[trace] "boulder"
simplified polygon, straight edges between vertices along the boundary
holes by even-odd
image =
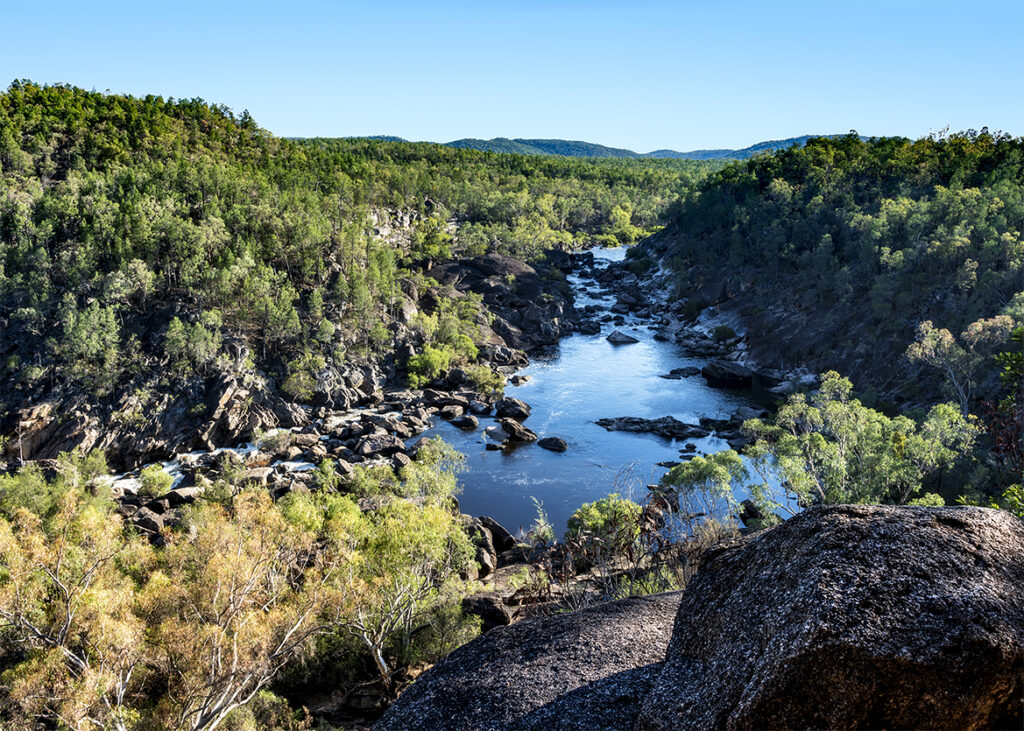
[[[626,417],[604,418],[598,419],[596,423],[609,431],[622,431],[642,433],[652,433],[671,438],[700,438],[710,435],[710,429],[699,425],[688,424],[680,421],[671,416],[666,416],[656,419],[647,419],[639,417]]]
[[[590,320],[586,321],[583,321],[578,324],[577,328],[580,333],[586,335],[596,335],[600,333],[601,329],[600,323]]]
[[[382,731],[416,729],[532,730],[565,729],[630,729],[647,691],[655,680],[667,646],[680,596],[675,593],[602,604],[574,613],[542,617],[495,629],[459,648],[417,679],[373,727]]]
[[[677,617],[665,665],[639,716],[637,729],[726,728],[1021,728],[1024,674],[1024,522],[1006,512],[974,507],[928,508],[852,505],[812,508],[772,530],[710,558],[687,587]]]
[[[500,426],[508,435],[508,441],[514,443],[522,443],[533,442],[537,440],[537,435],[517,421],[511,418],[501,418],[499,421]]]
[[[560,452],[565,452],[569,446],[564,439],[558,437],[546,437],[538,441],[538,446],[551,451]]]
[[[274,468],[267,466],[247,469],[244,477],[245,481],[251,481],[261,485],[266,485],[270,477],[274,472]]]
[[[1020,728],[1024,719],[1024,522],[1005,511],[971,507],[935,508],[849,505],[811,508],[777,527],[710,550],[684,592],[602,604],[579,612],[537,618],[492,631],[455,651],[418,679],[383,716],[376,728],[571,729],[946,728]]]
[[[462,609],[465,614],[481,617],[481,631],[486,632],[497,627],[510,625],[512,621],[512,614],[500,597],[490,594],[477,594],[464,597],[461,603]]]
[[[703,367],[701,373],[710,384],[734,387],[752,387],[754,371],[748,367],[736,362],[719,360],[707,362]]]
[[[496,413],[499,418],[509,418],[521,422],[528,418],[531,413],[531,408],[524,401],[514,398],[503,398],[496,403]]]
[[[638,343],[639,340],[618,330],[615,330],[606,337],[606,340],[614,345],[621,345]]]
[[[361,438],[355,448],[356,453],[364,457],[379,455],[384,456],[391,456],[397,452],[405,450],[405,445],[403,441],[397,437],[386,434],[375,434]]]
[[[499,554],[511,549],[516,545],[516,541],[509,531],[494,519],[488,516],[481,516],[477,519],[481,525],[488,530],[492,538],[495,550]]]
[[[144,531],[156,534],[160,533],[164,526],[164,519],[158,514],[148,507],[140,507],[134,514],[131,519],[132,523],[137,527]]]
[[[479,422],[477,418],[471,414],[465,414],[467,415],[460,416],[451,420],[451,424],[462,430],[472,430],[478,428]]]

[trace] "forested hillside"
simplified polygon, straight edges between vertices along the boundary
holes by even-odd
[[[991,397],[998,388],[996,360],[984,358],[1001,349],[1010,349],[1009,332],[1024,319],[1024,141],[983,131],[912,141],[899,138],[862,140],[854,136],[811,139],[805,146],[727,166],[679,201],[672,225],[644,245],[666,257],[678,274],[679,295],[688,299],[691,313],[711,303],[740,313],[748,322],[753,356],[771,368],[806,365],[816,372],[832,368],[852,377],[857,388],[903,402],[934,403],[942,387],[967,410],[976,394]]]
[[[310,378],[326,364],[362,363],[387,356],[398,345],[394,322],[416,314],[416,295],[432,286],[424,272],[439,261],[497,252],[532,261],[548,248],[570,249],[594,242],[631,242],[658,227],[670,202],[707,172],[709,164],[674,161],[581,160],[485,154],[433,145],[363,140],[284,140],[261,130],[250,116],[197,100],[128,97],[15,81],[0,98],[0,434],[7,436],[9,455],[30,407],[46,399],[67,417],[95,411],[96,405],[120,398],[116,412],[129,421],[177,404],[186,417],[202,412],[202,381],[226,373],[259,381],[289,400],[308,398]],[[481,303],[471,300],[459,309],[422,313],[451,323],[429,335],[454,346],[460,334],[473,339]]]
[[[725,161],[738,159],[743,160],[757,155],[786,149],[794,145],[802,146],[815,136],[804,135],[787,139],[763,141],[742,149],[703,149],[682,152],[670,149],[661,149],[645,153],[638,153],[628,149],[609,147],[594,143],[556,139],[521,139],[495,138],[490,140],[467,138],[445,143],[449,147],[504,153],[512,153],[526,155],[554,155],[574,157],[622,158],[680,159]],[[383,137],[378,139],[396,139]]]

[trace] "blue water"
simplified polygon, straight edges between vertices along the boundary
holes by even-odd
[[[686,356],[677,344],[654,341],[648,325],[631,317],[618,329],[641,340],[637,344],[613,346],[604,339],[616,326],[606,322],[599,335],[572,335],[547,354],[531,354],[531,364],[520,372],[531,380],[520,387],[506,386],[505,395],[520,398],[532,407],[532,415],[523,423],[541,437],[556,436],[565,439],[570,447],[563,453],[554,453],[528,443],[509,453],[485,450],[483,431],[495,421],[483,416],[478,430],[466,433],[441,420],[426,435],[440,436],[466,455],[467,470],[459,477],[464,489],[460,497],[462,512],[474,515],[490,515],[515,533],[519,527],[528,528],[537,515],[532,498],[540,500],[559,536],[565,529],[566,520],[578,506],[617,491],[641,500],[647,493],[646,485],[657,481],[667,468],[657,466],[658,462],[679,460],[679,450],[689,441],[702,453],[728,449],[726,442],[715,438],[672,440],[649,434],[609,432],[593,422],[602,417],[634,416],[654,418],[670,415],[690,424],[705,416],[724,418],[751,401],[741,394],[708,387],[700,375],[672,381],[658,377],[677,367],[702,365],[704,361]],[[596,256],[611,260],[622,259],[622,249],[596,252]],[[595,299],[577,295],[578,309]],[[615,298],[607,297],[598,303],[613,304]],[[578,289],[578,277],[569,278]]]

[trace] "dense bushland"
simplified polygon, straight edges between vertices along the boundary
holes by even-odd
[[[912,141],[900,138],[862,140],[856,136],[810,139],[806,146],[729,165],[683,196],[673,210],[674,222],[658,239],[680,275],[680,295],[693,298],[693,307],[734,296],[751,322],[751,340],[756,352],[770,367],[807,365],[821,372],[830,368],[855,376],[859,389],[918,403],[934,401],[942,375],[913,366],[903,354],[919,334],[921,322],[958,340],[971,357],[960,358],[954,347],[945,348],[946,360],[959,360],[951,393],[965,408],[972,395],[966,381],[988,381],[981,394],[989,397],[998,385],[995,367],[974,370],[973,355],[986,357],[1005,344],[1013,323],[995,319],[1001,316],[1024,323],[1024,141],[984,130]],[[934,346],[911,354],[925,363]],[[996,339],[985,336],[994,329],[1000,331]],[[943,367],[941,353],[932,362]]]
[[[164,531],[155,546],[113,511],[115,503],[103,496],[105,467],[101,455],[65,455],[48,479],[34,466],[0,479],[0,713],[8,723],[45,721],[66,728],[214,728],[283,676],[305,692],[333,691],[346,682],[374,676],[388,689],[408,664],[433,661],[476,634],[478,624],[462,614],[458,601],[473,585],[459,578],[474,557],[469,539],[451,504],[460,457],[443,444],[428,442],[401,472],[361,470],[353,482],[375,499],[374,509],[361,509],[353,492],[325,488],[315,493],[293,493],[275,503],[266,489],[249,487],[241,480],[205,481],[206,498],[187,508],[181,525]]]
[[[0,299],[2,412],[30,401],[52,387],[80,387],[102,397],[126,386],[168,389],[169,381],[231,369],[272,373],[291,398],[302,399],[319,358],[335,364],[390,350],[404,298],[430,284],[423,272],[432,262],[495,251],[529,259],[552,247],[572,248],[597,241],[630,243],[659,226],[669,203],[710,169],[710,164],[681,161],[580,160],[487,154],[432,145],[363,140],[285,140],[260,129],[251,117],[196,99],[135,98],[15,81],[0,97]],[[160,361],[170,366],[156,384],[145,382]]]

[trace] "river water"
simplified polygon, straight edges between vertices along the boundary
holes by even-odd
[[[741,406],[753,404],[744,394],[709,387],[700,375],[673,381],[659,377],[678,367],[703,365],[704,360],[688,357],[675,343],[655,341],[649,324],[630,315],[622,327],[603,322],[600,335],[573,334],[547,353],[531,354],[531,364],[520,372],[531,379],[519,387],[506,386],[505,395],[521,399],[532,407],[532,415],[523,423],[541,437],[554,436],[567,440],[569,450],[558,454],[529,443],[509,453],[485,450],[484,429],[496,422],[483,416],[478,429],[467,433],[441,420],[424,436],[441,436],[466,456],[467,470],[460,476],[462,513],[491,516],[515,533],[521,527],[528,528],[537,516],[533,498],[541,502],[559,536],[564,532],[567,519],[581,503],[594,501],[614,491],[641,500],[646,494],[646,485],[657,481],[668,469],[658,462],[678,461],[684,443],[695,443],[699,454],[730,448],[718,438],[671,440],[651,434],[609,432],[595,423],[598,418],[628,416],[656,418],[668,415],[692,424],[702,416],[726,418]],[[581,279],[571,276],[578,310],[591,302],[607,306],[616,302],[611,294],[601,298],[581,293]],[[615,346],[604,339],[614,328],[638,338],[640,343]],[[594,251],[598,260],[622,260],[624,249]],[[589,279],[582,283],[593,292],[596,285]]]

